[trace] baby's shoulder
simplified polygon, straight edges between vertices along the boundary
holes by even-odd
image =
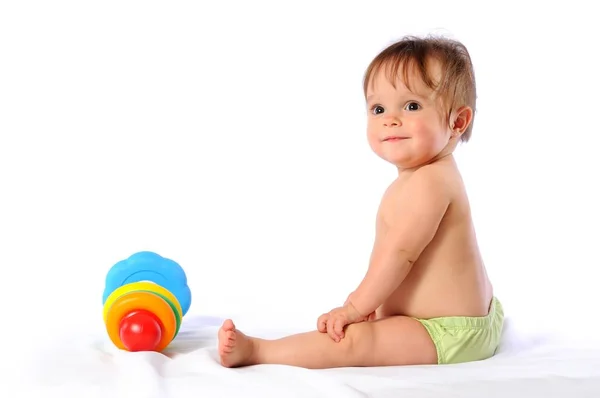
[[[442,202],[452,194],[453,179],[450,171],[436,165],[427,165],[404,175],[400,175],[389,187],[385,195],[389,201],[398,202],[428,201],[428,198],[434,198],[438,201]]]
[[[426,165],[414,171],[406,180],[405,188],[421,190],[424,192],[430,192],[434,194],[442,194],[450,188],[451,188],[456,179],[452,168],[442,164],[432,164],[430,165]]]

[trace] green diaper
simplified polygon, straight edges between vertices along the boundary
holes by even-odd
[[[449,364],[475,361],[490,358],[495,354],[500,342],[504,320],[504,311],[500,302],[495,296],[492,301],[488,315],[481,317],[444,317],[425,319],[416,319],[425,327],[433,341],[437,351],[438,359],[438,364]]]

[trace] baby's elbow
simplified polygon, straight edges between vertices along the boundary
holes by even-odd
[[[413,239],[409,242],[402,244],[397,245],[394,251],[396,257],[401,259],[403,263],[405,263],[410,266],[411,266],[420,258],[422,254],[432,242],[433,236],[431,238],[427,236],[421,236],[420,239]]]
[[[402,246],[402,248],[395,249],[393,256],[397,259],[399,259],[402,265],[412,266],[416,261],[421,253],[422,252],[415,247]]]

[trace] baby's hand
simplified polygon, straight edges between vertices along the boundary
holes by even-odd
[[[344,330],[345,326],[350,324],[364,321],[369,319],[372,314],[365,316],[360,315],[356,309],[347,300],[345,305],[334,309],[328,313],[321,315],[318,320],[317,329],[324,334],[326,332],[334,341],[339,342],[344,336]]]

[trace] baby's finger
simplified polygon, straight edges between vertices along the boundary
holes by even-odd
[[[335,320],[334,327],[334,333],[340,338],[338,339],[343,339],[344,337],[344,327],[346,323],[344,319],[342,318],[338,318]]]
[[[336,342],[340,341],[339,340],[339,338],[337,335],[334,330],[334,327],[335,319],[331,317],[327,320],[327,332],[330,338]]]
[[[317,323],[317,327],[318,331],[323,333],[327,331],[327,320],[329,316],[329,314],[322,314],[318,319]]]

